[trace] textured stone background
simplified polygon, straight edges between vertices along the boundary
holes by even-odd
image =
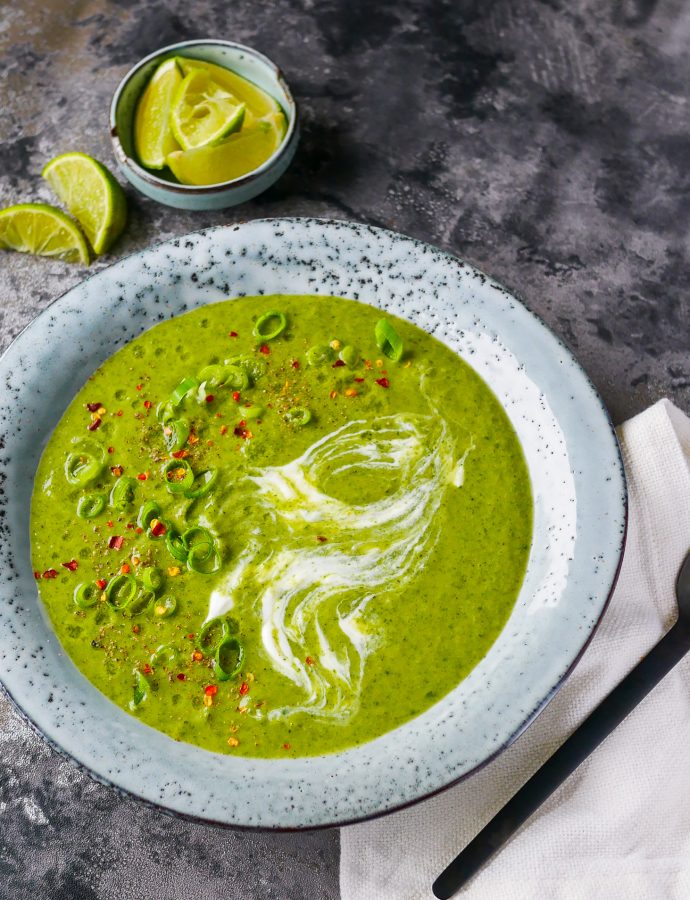
[[[688,98],[690,79],[690,2],[686,0],[308,0],[121,0],[17,0],[0,4],[0,204],[50,198],[38,175],[44,163],[59,152],[79,148],[111,164],[107,124],[109,100],[124,72],[144,54],[176,40],[208,36],[243,41],[269,54],[283,67],[304,112],[304,137],[291,171],[270,192],[238,210],[205,214],[172,212],[129,192],[131,224],[112,257],[94,264],[94,270],[155,241],[213,224],[262,216],[303,215],[351,218],[391,227],[446,247],[497,277],[520,294],[575,351],[618,422],[665,394],[690,409],[690,304],[688,300],[690,195],[690,146]],[[0,897],[63,900],[257,898],[337,898],[337,832],[286,836],[238,834],[182,823],[118,798],[55,756],[0,699]],[[0,254],[0,348],[54,298],[85,276],[82,270],[47,261]]]

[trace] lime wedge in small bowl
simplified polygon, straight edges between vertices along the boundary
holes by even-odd
[[[108,170],[98,161],[83,153],[69,152],[56,157],[44,167],[42,174],[67,209],[80,223],[96,255],[108,250],[124,229],[127,216],[127,202],[123,189]]]
[[[226,137],[241,128],[245,113],[245,104],[238,101],[236,97],[212,80],[207,71],[197,69],[186,75],[177,90],[173,101],[170,120],[173,133],[182,150],[191,150],[220,142]]]
[[[57,258],[68,262],[88,265],[90,261],[90,254],[87,242],[76,222],[59,209],[46,204],[26,203],[9,207],[0,211],[0,249],[10,250]]]
[[[282,113],[272,114],[254,122],[248,127],[216,144],[186,151],[176,151],[168,155],[167,162],[174,175],[182,184],[195,185],[211,185],[230,181],[257,169],[270,158],[280,145],[285,132],[285,119]]]
[[[142,94],[137,105],[134,124],[134,136],[135,152],[142,165],[152,169],[162,169],[165,165],[165,158],[167,154],[180,148],[170,128],[170,112],[175,94],[183,80],[183,76],[175,58],[164,61],[158,66]]]

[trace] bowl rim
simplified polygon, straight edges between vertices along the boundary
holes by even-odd
[[[200,38],[175,43],[152,52],[131,67],[120,81],[113,95],[109,113],[109,125],[111,142],[116,160],[125,169],[129,169],[139,178],[151,186],[164,191],[183,196],[198,196],[219,194],[228,190],[251,184],[275,166],[291,146],[298,132],[300,114],[298,105],[280,67],[268,57],[254,48],[235,42],[218,39],[204,39]],[[288,127],[283,139],[272,155],[257,168],[234,179],[209,185],[183,185],[160,178],[138,163],[135,158],[127,154],[123,147],[117,123],[117,111],[124,92],[132,78],[146,65],[174,51],[202,45],[220,46],[242,51],[255,58],[273,74],[284,93],[287,101],[287,111]]]
[[[545,709],[567,680],[587,650],[603,619],[617,585],[623,561],[629,524],[629,503],[628,488],[622,452],[610,414],[591,378],[559,335],[548,326],[542,317],[526,304],[521,293],[512,288],[506,288],[503,283],[449,250],[415,237],[383,227],[370,225],[351,220],[304,216],[258,218],[245,224],[250,226],[266,223],[304,224],[369,228],[395,239],[404,239],[446,258],[450,262],[467,266],[486,283],[518,301],[524,312],[543,329],[579,372],[604,417],[615,448],[615,464],[620,475],[621,531],[617,541],[616,561],[606,595],[586,637],[569,665],[554,682],[549,692],[523,719],[517,728],[490,754],[463,773],[435,788],[385,808],[347,818],[296,825],[260,825],[232,822],[178,809],[144,796],[136,790],[116,783],[76,757],[44,732],[36,720],[26,711],[0,675],[0,694],[8,699],[12,706],[33,731],[61,756],[99,783],[116,791],[120,796],[133,798],[147,807],[159,810],[165,814],[195,823],[248,832],[294,832],[335,828],[371,821],[411,807],[463,782],[492,762],[514,743]],[[21,329],[0,355],[0,362],[43,315],[72,291],[109,269],[187,236],[206,236],[210,233],[227,229],[238,230],[242,225],[222,224],[194,230],[180,237],[158,241],[110,264],[97,272],[92,273],[56,297]]]

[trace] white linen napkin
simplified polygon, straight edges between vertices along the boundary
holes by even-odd
[[[675,619],[674,579],[690,544],[690,420],[666,399],[624,424],[619,431],[629,486],[630,517],[627,546],[618,585],[602,623],[581,661],[554,700],[515,744],[484,769],[456,787],[400,813],[341,830],[341,900],[434,900],[430,885],[438,874],[665,632]],[[458,896],[467,900],[688,900],[690,896],[690,654],[672,671]]]

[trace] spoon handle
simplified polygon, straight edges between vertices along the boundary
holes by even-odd
[[[538,808],[572,773],[680,660],[690,648],[690,632],[685,623],[677,622],[672,628],[612,691],[604,699],[581,724],[436,879],[432,887],[434,895],[441,900],[447,900],[474,875],[509,839]]]

